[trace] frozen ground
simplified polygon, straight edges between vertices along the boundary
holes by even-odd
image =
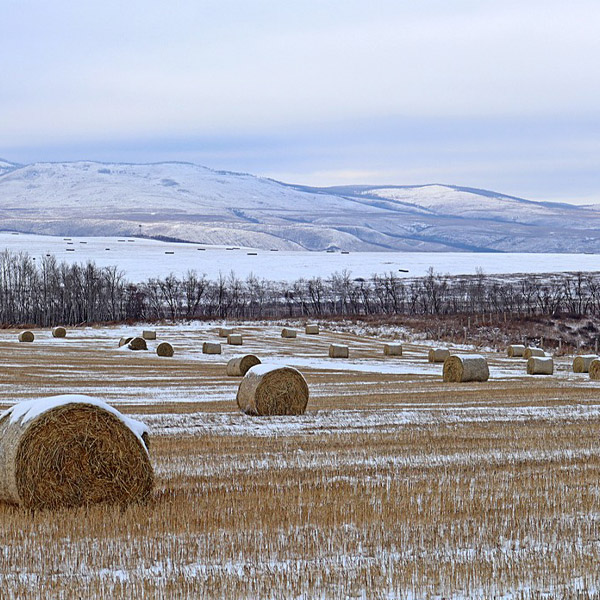
[[[327,277],[336,272],[349,271],[353,277],[369,277],[373,274],[393,273],[399,277],[423,277],[432,266],[437,273],[455,275],[476,273],[479,268],[486,274],[566,272],[571,271],[596,271],[600,269],[600,255],[588,254],[483,253],[389,252],[352,252],[348,254],[300,251],[273,251],[244,248],[227,249],[223,246],[206,246],[195,244],[171,243],[139,238],[87,237],[69,238],[0,232],[0,249],[29,252],[37,260],[47,254],[56,255],[58,259],[73,262],[92,260],[101,266],[117,265],[132,281],[139,281],[152,277],[164,276],[173,273],[180,276],[192,269],[213,279],[222,274],[226,276],[233,271],[238,277],[245,278],[250,274],[272,280],[294,280],[300,278]]]

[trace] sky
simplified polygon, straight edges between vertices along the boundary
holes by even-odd
[[[0,157],[15,162],[86,160],[137,162],[188,161],[214,168],[245,172],[306,185],[444,183],[484,188],[531,199],[600,204],[600,2],[594,0],[553,1],[442,0],[184,0],[72,1],[0,0]]]

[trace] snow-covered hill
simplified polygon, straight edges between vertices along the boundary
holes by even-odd
[[[2,228],[25,232],[60,235],[140,235],[205,243],[267,248],[319,250],[334,247],[350,250],[478,250],[571,252],[586,251],[600,252],[600,214],[596,210],[567,205],[538,203],[481,190],[441,185],[411,186],[356,186],[321,189],[290,185],[246,174],[216,171],[188,163],[130,164],[105,164],[86,161],[67,163],[39,163],[22,166],[0,160],[0,213]]]

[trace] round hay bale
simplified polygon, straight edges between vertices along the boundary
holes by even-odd
[[[307,324],[305,327],[305,334],[308,335],[319,335],[320,333],[320,329],[318,324]]]
[[[249,369],[257,365],[261,364],[261,360],[256,355],[246,355],[239,357],[233,358],[227,362],[226,373],[229,376],[234,376],[238,377],[243,376],[247,373]]]
[[[305,412],[309,396],[308,385],[300,372],[293,368],[262,364],[253,367],[248,370],[241,382],[237,394],[237,403],[240,409],[247,414],[259,416],[282,415],[300,415]]]
[[[402,344],[396,343],[397,344],[391,343],[393,344],[384,344],[383,348],[383,352],[385,356],[402,356]]]
[[[336,344],[331,344],[329,348],[329,358],[349,358],[349,350],[348,346],[344,345]]]
[[[65,328],[61,326],[58,326],[52,329],[52,336],[56,338],[65,338],[67,332]]]
[[[166,342],[162,342],[157,346],[156,351],[157,355],[163,357],[171,357],[174,355],[174,351],[173,347],[170,343]]]
[[[528,359],[527,364],[527,374],[532,375],[552,375],[554,370],[553,357],[541,357],[533,356]]]
[[[134,337],[128,344],[128,348],[135,351],[142,350],[147,350],[147,345],[145,340],[141,337]]]
[[[142,335],[143,339],[148,340],[156,340],[157,336],[156,331],[147,330],[143,330]]]
[[[33,332],[29,331],[23,331],[19,333],[18,338],[19,342],[33,342],[35,338]]]
[[[592,362],[599,357],[595,355],[581,355],[575,357],[573,361],[573,373],[588,373]]]
[[[243,345],[243,336],[240,334],[230,334],[227,338],[227,343],[230,345]]]
[[[284,338],[296,338],[297,334],[296,330],[291,329],[287,328],[283,328],[281,333],[281,337]]]
[[[121,337],[119,341],[119,347],[121,347],[130,343],[133,339],[133,337]]]
[[[523,354],[524,359],[528,359],[532,357],[544,357],[546,356],[544,350],[540,348],[534,347],[527,347]]]
[[[589,367],[589,375],[590,379],[595,380],[600,380],[600,359],[596,359],[591,362],[591,363]]]
[[[234,330],[231,328],[219,328],[218,331],[218,337],[226,338],[230,335],[234,333]]]
[[[449,350],[445,348],[431,348],[428,353],[428,362],[433,363],[443,363],[451,354]]]
[[[486,360],[483,356],[477,355],[451,355],[444,361],[443,370],[443,382],[483,382],[489,380],[489,368]]]
[[[513,344],[508,346],[507,351],[507,355],[509,358],[524,357],[524,355],[526,348],[524,345]]]
[[[221,348],[221,344],[216,342],[204,342],[202,348],[202,354],[221,354],[222,350]]]
[[[154,476],[145,441],[147,430],[143,424],[125,417],[113,408],[94,398],[77,395],[69,395],[26,401],[17,404],[0,416],[0,500],[32,509],[84,506],[99,503],[124,504],[146,501],[151,494]]]

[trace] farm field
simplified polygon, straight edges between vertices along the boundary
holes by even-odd
[[[157,479],[154,499],[146,506],[31,513],[18,508],[0,505],[0,598],[26,600],[36,598],[454,598],[600,598],[600,383],[571,372],[572,357],[556,358],[555,376],[526,376],[524,359],[510,359],[490,349],[478,349],[490,362],[490,380],[485,383],[443,384],[440,365],[427,363],[427,351],[436,344],[397,327],[395,341],[403,341],[403,357],[383,357],[383,339],[376,330],[322,323],[322,334],[308,337],[299,326],[297,339],[281,339],[281,324],[236,325],[245,338],[243,347],[223,345],[223,355],[202,355],[202,341],[219,341],[216,322],[150,326],[74,328],[65,339],[52,338],[49,330],[35,330],[35,343],[17,343],[17,330],[0,330],[0,408],[26,398],[66,393],[95,395],[151,427],[150,452]],[[295,366],[305,375],[311,392],[307,413],[299,417],[250,417],[239,413],[234,399],[240,379],[225,376],[227,359],[247,353],[257,354],[264,362]],[[151,327],[158,334],[146,353],[116,347],[119,339]],[[328,359],[329,343],[349,344],[350,359]],[[174,358],[160,358],[152,351],[160,341],[170,341],[176,350]],[[471,352],[475,349],[457,345],[456,351]]]

